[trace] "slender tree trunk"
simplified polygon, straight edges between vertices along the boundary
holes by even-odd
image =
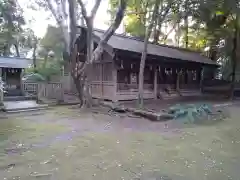
[[[34,68],[34,72],[36,72],[37,65],[36,62],[36,43],[34,43],[33,52],[33,62]],[[45,61],[44,63],[46,63]]]
[[[180,32],[179,34],[180,28],[180,23],[179,21],[176,25],[175,34],[174,38],[177,46],[178,48],[180,44],[180,34],[179,36]]]
[[[80,106],[81,107],[82,107],[84,103],[83,97],[84,95],[83,96],[84,83],[81,83],[83,82],[78,79],[80,78],[74,77],[73,76],[74,84],[75,84],[79,100]]]
[[[217,41],[219,40],[215,38],[215,39],[210,42],[209,57],[210,59],[216,62],[217,58],[217,46],[219,41]],[[211,34],[214,33],[213,31]]]
[[[155,3],[154,9],[150,23],[146,30],[144,42],[144,45],[141,60],[140,64],[139,77],[139,86],[138,99],[138,103],[140,108],[143,108],[143,95],[144,91],[143,87],[144,81],[144,73],[145,63],[147,56],[147,52],[148,42],[153,26],[156,21],[156,15],[158,11],[160,2],[160,0],[156,0],[156,5]]]
[[[14,45],[16,52],[17,57],[20,57],[19,49],[17,44],[14,44]]]
[[[45,68],[47,64],[48,58],[48,56],[49,50],[48,50],[45,55],[44,57],[44,61],[43,66]],[[33,63],[34,63],[34,62],[33,61]]]
[[[7,43],[4,50],[4,56],[9,56],[10,54],[10,50],[12,43],[12,27],[13,29],[12,23],[10,17],[8,17],[8,21],[7,28],[8,26],[7,39]]]
[[[188,19],[187,18],[189,17],[185,16],[184,23],[185,32],[184,36],[186,36],[184,38],[185,48],[188,48]]]
[[[154,38],[153,42],[154,44],[158,44],[159,40],[159,37],[161,33],[161,26],[162,28],[161,23],[162,23],[161,20],[162,18],[160,14],[158,17],[158,19],[155,24],[154,29]],[[160,12],[162,12],[163,7],[163,3],[162,3],[158,5],[160,6]]]
[[[164,36],[163,40],[164,44],[167,40],[170,34],[175,30],[177,25],[179,22],[178,22],[176,23],[175,23],[168,33]]]
[[[184,8],[185,12],[184,18],[184,22],[185,36],[184,34],[185,38],[184,36],[185,44],[185,48],[188,48],[188,42],[189,44],[188,39],[188,27],[189,29],[188,25],[189,27],[188,22],[188,12],[187,14],[188,8],[188,2],[189,1],[185,0]]]
[[[185,48],[188,48],[189,41],[188,40],[188,20],[186,19],[184,20],[185,26]]]
[[[179,48],[180,46],[180,36],[181,38],[180,29],[180,23],[178,23],[178,29],[177,40],[177,44]]]
[[[161,33],[161,25],[158,25],[158,26],[155,33],[154,34],[154,39],[153,43],[156,44],[160,43],[159,42],[159,38]]]
[[[236,73],[237,59],[237,50],[238,42],[237,44],[238,40],[238,16],[235,21],[236,21],[235,24],[235,30],[233,39],[233,43],[232,58],[232,74],[231,89],[231,99],[235,98],[234,97],[235,80]]]

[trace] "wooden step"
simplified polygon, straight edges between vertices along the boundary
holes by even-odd
[[[159,91],[160,97],[161,99],[166,100],[172,99],[176,98],[180,96],[178,92],[175,90],[171,90],[167,92],[165,91]]]
[[[182,96],[194,96],[201,95],[202,94],[200,90],[194,90],[182,89],[179,91]]]
[[[4,101],[19,101],[30,100],[34,100],[37,98],[33,96],[4,96]]]
[[[36,111],[46,109],[48,108],[48,105],[45,105],[37,104],[36,101],[31,100],[27,101],[5,101],[3,102],[4,106],[3,112],[4,111],[8,113],[24,112],[31,111]]]
[[[4,110],[8,113],[15,113],[28,112],[37,111],[49,109],[49,106],[45,105],[47,106],[36,107],[30,108],[20,108],[16,109]]]

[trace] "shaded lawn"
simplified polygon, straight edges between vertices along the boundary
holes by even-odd
[[[238,107],[230,107],[231,118],[219,123],[210,126],[192,125],[180,125],[176,122],[158,123],[154,123],[143,119],[95,114],[81,112],[76,109],[70,109],[61,107],[41,113],[30,115],[22,114],[17,117],[13,115],[7,119],[0,119],[0,177],[7,179],[21,179],[28,180],[33,179],[50,180],[75,180],[82,179],[86,180],[91,179],[105,180],[120,179],[148,179],[157,178],[177,180],[216,180],[239,179],[240,155],[240,125]]]

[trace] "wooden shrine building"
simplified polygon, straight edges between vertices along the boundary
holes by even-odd
[[[24,69],[27,68],[32,65],[32,60],[24,58],[12,57],[0,57],[0,74],[3,81],[4,81],[6,85],[5,84],[6,95],[10,95],[17,96],[21,95],[21,80]]]
[[[104,52],[101,59],[93,64],[90,78],[91,84],[91,93],[94,98],[106,99],[114,101],[125,100],[130,100],[137,99],[138,95],[138,84],[139,80],[138,78],[141,55],[143,48],[143,41],[139,39],[122,35],[114,34],[107,43],[104,48]],[[146,99],[157,98],[165,88],[170,88],[174,90],[181,89],[199,89],[201,81],[202,73],[204,67],[209,67],[214,69],[216,67],[216,63],[206,57],[199,54],[199,53],[179,48],[163,45],[156,45],[148,43],[148,52],[144,74],[144,98]],[[85,59],[86,49],[86,29],[83,27],[79,27],[79,32],[80,34],[76,42],[78,50],[79,59]],[[94,46],[95,48],[104,32],[99,30],[94,30]]]

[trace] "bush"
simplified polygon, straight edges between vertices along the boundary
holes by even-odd
[[[38,73],[39,74],[43,77],[44,77],[45,80],[49,81],[51,77],[57,75],[61,75],[61,62],[59,61],[53,61],[53,62],[46,64],[48,65],[37,67],[34,71],[34,68],[32,67],[27,69],[25,72],[26,75],[34,73]]]

